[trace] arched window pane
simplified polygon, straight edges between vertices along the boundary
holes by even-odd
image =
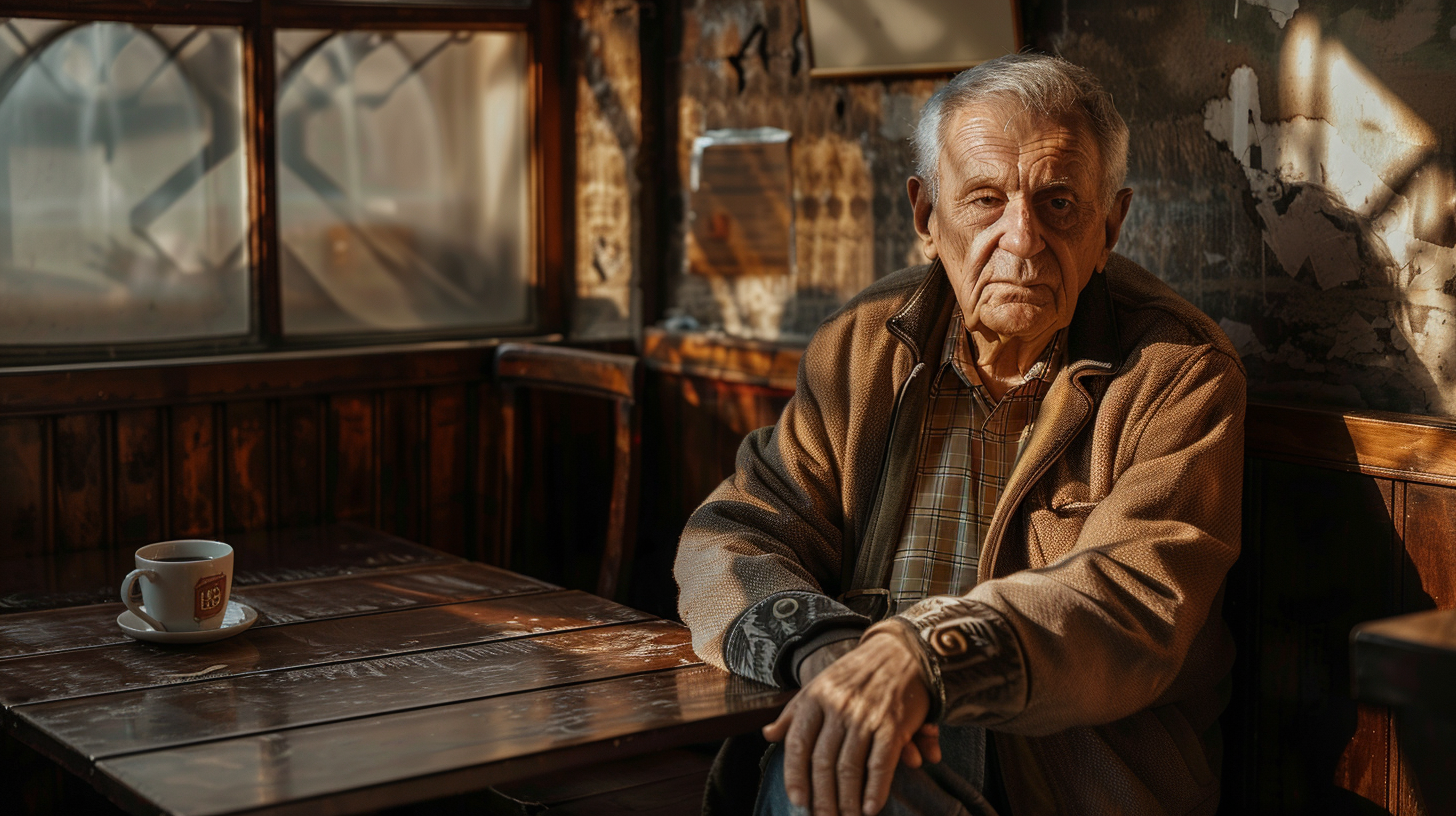
[[[240,34],[228,28],[12,20],[0,21],[0,343],[11,345],[106,344],[241,335],[249,331],[246,165],[243,135]]]
[[[279,66],[277,121],[283,322],[287,335],[417,331],[467,327],[497,330],[528,326],[530,317],[529,131],[525,33],[515,32],[351,32],[280,31],[276,37]]]

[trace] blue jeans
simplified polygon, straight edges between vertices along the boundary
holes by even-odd
[[[937,766],[925,765],[918,769],[901,766],[896,769],[888,802],[881,812],[881,816],[977,816],[990,811],[979,806],[985,804],[978,791],[963,779],[952,774],[943,765]],[[771,746],[765,758],[764,772],[754,816],[808,816],[809,810],[791,805],[784,784],[784,753],[780,745]],[[975,810],[967,810],[967,802],[971,803]]]

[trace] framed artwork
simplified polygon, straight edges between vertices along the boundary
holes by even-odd
[[[800,0],[811,64],[811,76],[824,78],[955,72],[1021,48],[1020,11],[1016,0]]]

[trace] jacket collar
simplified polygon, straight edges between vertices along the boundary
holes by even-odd
[[[1074,375],[1088,368],[1093,373],[1116,373],[1123,361],[1110,288],[1105,271],[1095,273],[1079,295],[1075,312],[1067,334],[1067,370]],[[912,348],[918,363],[934,359],[930,356],[939,353],[956,300],[946,272],[938,258],[925,278],[901,308],[886,321],[887,330]]]

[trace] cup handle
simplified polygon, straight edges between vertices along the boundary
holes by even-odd
[[[166,627],[142,609],[140,604],[135,602],[132,597],[133,584],[143,576],[154,583],[158,582],[158,576],[155,571],[147,569],[135,569],[126,576],[121,585],[121,597],[125,605],[132,613],[145,622],[158,632],[167,632]]]

